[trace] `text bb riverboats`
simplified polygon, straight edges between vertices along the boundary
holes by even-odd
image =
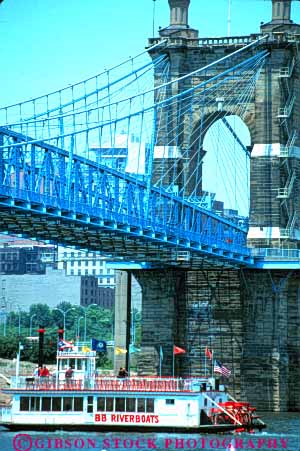
[[[246,430],[261,429],[266,426],[255,414],[255,410],[248,403],[237,402],[231,398],[222,385],[218,386],[215,378],[204,377],[198,378],[146,377],[132,377],[121,379],[114,377],[98,376],[95,370],[96,351],[86,351],[85,344],[78,344],[71,349],[57,352],[57,367],[55,375],[48,378],[17,376],[12,378],[9,388],[4,388],[3,392],[12,396],[11,406],[2,410],[1,425],[11,429],[78,429],[134,430],[207,432],[214,433],[235,430]],[[66,367],[73,367],[73,378],[65,378]]]

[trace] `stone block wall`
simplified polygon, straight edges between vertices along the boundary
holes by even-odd
[[[204,269],[194,271],[172,270],[135,271],[135,276],[141,285],[143,297],[142,306],[142,351],[138,357],[138,371],[140,375],[159,374],[159,347],[163,347],[163,356],[162,375],[172,375],[173,355],[173,345],[181,347],[187,351],[175,357],[175,375],[185,377],[211,374],[211,362],[205,359],[204,352],[206,345],[214,351],[214,358],[219,360],[232,371],[232,377],[221,379],[236,398],[248,401],[260,410],[281,411],[293,410],[300,411],[300,277],[296,271],[274,271],[222,269]]]

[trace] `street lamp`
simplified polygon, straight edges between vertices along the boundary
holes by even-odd
[[[89,308],[93,307],[94,306],[98,306],[98,305],[94,303],[92,304],[91,304],[85,308],[84,312],[85,318],[84,335],[84,341],[86,341],[87,329],[87,315]]]
[[[18,310],[19,321],[18,322],[18,334],[20,337],[21,333],[21,313],[20,306],[17,304],[16,306]]]
[[[52,309],[54,310],[58,310],[63,316],[63,322],[64,336],[65,340],[66,338],[66,316],[69,311],[74,310],[76,309],[73,307],[71,308],[70,308],[65,311],[61,310],[63,309],[57,308]]]
[[[80,316],[79,318],[78,316],[77,325],[77,337],[79,341],[80,335],[80,322],[84,317],[85,316]]]

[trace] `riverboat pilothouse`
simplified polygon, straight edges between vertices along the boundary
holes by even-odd
[[[73,429],[143,430],[221,432],[233,430],[246,430],[261,429],[266,426],[255,414],[255,410],[249,404],[235,401],[222,385],[218,385],[217,379],[208,377],[186,378],[160,377],[133,377],[119,378],[110,376],[96,375],[96,352],[91,350],[84,344],[77,343],[74,347],[57,351],[57,367],[54,375],[47,377],[29,377],[17,375],[11,379],[9,387],[2,391],[12,396],[11,406],[2,410],[2,420],[1,425],[11,429]],[[66,377],[66,368],[73,368],[72,377]]]

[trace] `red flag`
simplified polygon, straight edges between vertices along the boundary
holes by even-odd
[[[187,352],[183,349],[174,345],[173,348],[173,353],[174,355],[186,353]]]
[[[207,346],[205,349],[205,354],[208,359],[212,360],[213,358],[213,354],[212,350],[210,350]]]

